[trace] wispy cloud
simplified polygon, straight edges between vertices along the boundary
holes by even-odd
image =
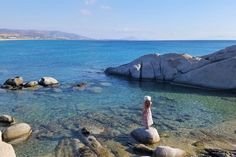
[[[125,28],[117,29],[116,32],[122,33],[135,32],[140,32],[141,30],[136,28],[132,28],[124,27]]]
[[[111,10],[113,8],[111,6],[107,5],[102,5],[99,7],[103,10]]]
[[[97,0],[85,0],[85,4],[87,5],[91,5],[95,4]]]
[[[81,8],[80,13],[85,16],[90,16],[92,14],[90,10],[86,9],[82,9]]]

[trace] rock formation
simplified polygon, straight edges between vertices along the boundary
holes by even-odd
[[[132,131],[131,134],[133,138],[139,142],[143,143],[144,144],[152,144],[156,143],[160,141],[160,137],[156,129],[152,127],[148,128],[150,129],[140,128],[138,128]]]
[[[15,151],[14,150],[11,144],[6,144],[8,143],[3,142],[1,136],[2,138],[2,133],[0,130],[0,156],[3,157],[16,157]]]
[[[142,144],[138,144],[133,147],[134,152],[141,155],[147,155],[153,157],[186,157],[187,155],[187,153],[183,150],[177,148],[173,148],[168,146],[159,146],[154,149],[151,148]]]
[[[28,139],[32,132],[32,130],[30,126],[28,124],[24,123],[18,123],[13,125],[12,125],[4,130],[3,133],[3,141],[7,142],[11,144],[15,144],[19,143]]]
[[[173,83],[207,88],[228,90],[231,89],[236,89],[236,45],[235,45],[216,52],[211,54],[199,57],[194,57],[190,55],[186,54],[182,54],[172,53],[162,55],[154,54],[145,55],[127,64],[122,65],[117,67],[111,67],[106,69],[105,72],[106,74],[123,76],[134,79],[141,80],[149,80],[164,81]]]
[[[56,78],[50,77],[42,77],[38,82],[40,85],[45,86],[51,86],[58,85],[59,84],[58,80],[54,79]]]
[[[22,89],[23,85],[23,78],[18,76],[15,76],[17,77],[7,79],[3,85],[0,87],[2,88],[15,90],[18,89]]]
[[[11,124],[15,122],[15,121],[14,117],[13,117],[9,115],[1,115],[0,118],[0,123]]]

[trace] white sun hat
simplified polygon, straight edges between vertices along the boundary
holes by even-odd
[[[151,96],[144,96],[144,101],[151,101]]]

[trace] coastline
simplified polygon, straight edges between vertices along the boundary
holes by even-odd
[[[24,78],[26,82],[39,79],[43,74],[56,77],[61,83],[59,87],[52,88],[48,88],[13,90],[0,90],[1,94],[0,100],[1,114],[9,114],[15,117],[18,122],[26,122],[31,125],[33,129],[33,133],[29,140],[21,145],[14,146],[18,157],[22,157],[26,154],[30,156],[53,156],[58,149],[58,144],[62,148],[69,148],[73,147],[72,141],[79,138],[78,133],[81,128],[85,127],[89,129],[99,142],[111,152],[118,156],[126,157],[130,156],[133,157],[137,156],[132,151],[132,147],[137,143],[130,135],[131,131],[141,126],[140,116],[142,99],[144,95],[151,95],[154,101],[153,112],[154,126],[159,132],[161,136],[161,142],[150,146],[154,148],[159,145],[166,145],[183,149],[189,153],[194,155],[196,151],[209,147],[228,149],[232,148],[234,134],[231,126],[234,126],[236,122],[230,120],[235,118],[235,94],[229,93],[215,92],[163,84],[159,84],[148,82],[137,82],[126,80],[122,80],[104,75],[103,68],[109,65],[117,64],[130,58],[134,58],[136,54],[126,56],[122,61],[122,56],[136,52],[143,51],[142,53],[154,51],[159,42],[155,43],[151,48],[147,50],[141,48],[146,46],[146,42],[137,44],[133,44],[122,42],[102,42],[102,47],[100,42],[85,42],[81,44],[80,42],[42,42],[24,42],[24,44],[18,43],[14,45],[9,50],[9,44],[2,43],[3,51],[3,61],[1,67],[7,70],[7,72],[2,72],[2,78],[1,83],[3,84],[6,79],[20,73]],[[68,145],[60,145],[66,139],[72,139]],[[127,47],[131,47],[132,44],[135,48],[127,52]],[[218,48],[218,41],[212,47]],[[100,64],[91,59],[92,55]],[[9,62],[9,58],[14,58],[14,62]],[[191,43],[189,47],[191,51],[193,46]],[[166,47],[160,47],[160,49],[166,49]],[[193,45],[200,45],[198,42]],[[209,44],[207,43],[202,50]],[[183,45],[180,41],[179,45]],[[79,88],[84,85],[86,87]]]
[[[166,146],[170,146],[175,148],[179,148],[185,150],[188,154],[188,156],[197,156],[201,154],[204,150],[209,148],[213,149],[228,150],[235,150],[236,148],[235,144],[236,140],[236,135],[232,126],[236,124],[236,120],[232,120],[220,123],[211,128],[187,129],[180,130],[176,131],[158,131],[161,137],[161,141],[155,144],[147,146],[154,148],[161,145]],[[131,127],[129,126],[125,132],[116,134],[116,127],[112,128],[105,128],[94,121],[99,121],[103,119],[86,120],[86,116],[84,119],[78,117],[73,120],[79,120],[79,124],[90,129],[92,133],[102,145],[112,152],[116,152],[116,155],[124,157],[134,157],[138,156],[132,151],[134,145],[139,143],[134,140],[130,135],[130,133],[134,128],[140,125],[134,125]],[[31,145],[34,146],[33,142],[36,135],[34,134],[33,138],[31,139],[25,144],[21,146],[17,146],[16,150],[19,155],[21,154],[20,152],[24,153],[27,149],[31,149]],[[54,154],[56,150],[52,148],[51,149],[52,145],[48,145],[43,149],[46,149],[44,155],[41,155],[41,157],[55,157]],[[63,120],[66,125],[71,123],[71,119]],[[44,134],[44,138],[49,138],[50,140],[50,135]],[[68,134],[67,136],[72,139],[77,137],[72,137]],[[58,143],[54,143],[54,147],[55,149]],[[49,124],[55,128],[55,124]],[[50,149],[46,148],[50,146]],[[70,120],[67,122],[65,121]]]

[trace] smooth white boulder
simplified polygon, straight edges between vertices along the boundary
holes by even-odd
[[[4,130],[3,133],[2,138],[3,136],[3,141],[4,141],[11,144],[16,144],[27,140],[31,134],[32,132],[32,130],[29,124],[25,123],[20,123],[12,125]]]
[[[157,130],[155,128],[151,127],[149,129],[143,128],[138,128],[134,130],[131,132],[131,136],[137,141],[144,144],[152,144],[156,143],[160,141],[160,137]]]
[[[38,82],[40,85],[45,86],[51,86],[59,84],[59,81],[52,77],[42,77]]]
[[[186,152],[182,150],[177,148],[173,148],[168,146],[160,146],[156,148],[153,153],[152,157],[184,157],[186,156]]]
[[[2,133],[0,130],[0,156],[3,157],[16,157],[15,151],[14,150],[11,144],[8,144],[2,141]]]

